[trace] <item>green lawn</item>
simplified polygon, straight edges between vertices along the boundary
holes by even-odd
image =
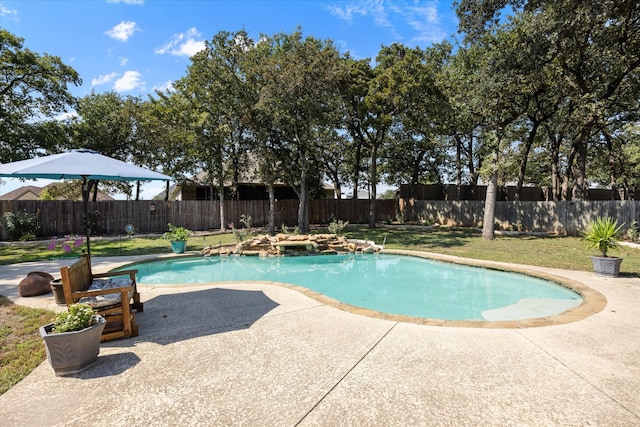
[[[588,271],[592,269],[589,255],[597,255],[592,251],[588,250],[579,237],[536,235],[498,235],[494,241],[484,241],[479,231],[470,228],[430,227],[381,227],[371,230],[364,226],[348,226],[345,235],[350,238],[372,240],[391,249],[407,249],[439,253],[479,259],[500,261],[557,268]],[[130,238],[124,236],[117,238],[92,238],[91,247],[93,256],[126,256],[165,253],[170,253],[170,244],[159,236],[134,236]],[[55,251],[48,251],[45,243],[17,243],[0,246],[0,265],[4,265],[19,262],[48,260],[52,257],[65,255],[60,248]],[[237,242],[232,233],[218,233],[210,235],[189,237],[187,251],[200,251],[204,246],[232,243]],[[610,255],[624,257],[621,270],[624,274],[640,275],[640,249],[621,246],[618,250],[611,251]]]
[[[9,302],[7,298],[0,296],[0,347],[0,396],[26,376],[41,363],[46,359],[44,343],[38,331],[40,326],[51,322],[55,314],[50,311],[19,306]]]
[[[514,236],[498,235],[494,241],[483,240],[479,231],[467,228],[451,228],[447,227],[423,228],[408,227],[378,228],[371,231],[365,227],[349,228],[348,237],[370,240],[380,243],[385,242],[385,248],[394,249],[407,249],[453,255],[470,258],[575,270],[591,271],[592,267],[589,255],[597,255],[594,251],[589,251],[579,237],[539,235],[518,235]],[[609,255],[623,257],[621,272],[631,274],[640,277],[640,249],[620,245],[619,249],[611,251]]]
[[[163,240],[161,236],[135,236],[131,237],[121,236],[122,237],[109,238],[91,237],[91,252],[93,256],[126,256],[171,253],[170,242]],[[47,249],[47,242],[13,242],[7,245],[0,245],[0,265],[4,265],[21,262],[48,260],[52,258],[68,256],[59,246],[53,251]],[[237,242],[232,233],[220,233],[206,236],[193,236],[188,239],[187,246],[188,251],[201,251],[205,246],[232,243]]]

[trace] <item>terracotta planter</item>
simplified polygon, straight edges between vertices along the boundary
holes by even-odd
[[[181,254],[185,252],[187,242],[185,241],[171,241],[172,251],[177,254]]]
[[[615,257],[611,257],[591,256],[594,272],[598,276],[612,277],[616,277],[619,275],[620,267],[623,258]]]
[[[106,324],[105,320],[102,316],[94,315],[98,319],[98,323],[80,331],[57,333],[50,333],[53,327],[53,323],[48,324],[40,327],[39,331],[44,340],[46,349],[47,359],[57,376],[73,374],[83,371],[96,363],[100,348],[100,338]]]

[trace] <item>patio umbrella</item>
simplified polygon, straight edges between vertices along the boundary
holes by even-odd
[[[158,180],[171,181],[172,177],[109,157],[88,149],[79,149],[62,153],[4,164],[0,164],[0,177],[43,179],[81,179],[83,183],[82,190],[84,206],[84,220],[87,242],[87,253],[90,254],[90,228],[88,220],[88,206],[89,190],[88,181],[96,180],[142,181],[151,180]]]

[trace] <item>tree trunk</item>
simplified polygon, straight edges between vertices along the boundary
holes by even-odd
[[[457,185],[456,194],[456,200],[461,200],[462,171],[462,142],[460,136],[456,135],[454,138],[456,142],[456,158],[455,162],[456,172],[456,187]]]
[[[562,190],[561,193],[562,200],[566,201],[572,199],[571,195],[569,193],[569,185],[571,178],[571,172],[573,168],[574,159],[576,155],[575,147],[573,147],[568,157],[566,169],[563,176]]]
[[[525,143],[524,152],[522,155],[520,165],[519,171],[516,191],[515,196],[515,201],[520,201],[521,197],[522,189],[527,165],[528,157],[536,135],[539,126],[539,122],[533,120],[533,124]]]
[[[302,167],[301,174],[300,190],[299,194],[298,219],[298,227],[301,233],[308,233],[308,218],[306,214],[307,196],[307,175],[306,166]]]
[[[224,186],[223,184],[218,187],[219,195],[219,202],[220,220],[221,222],[220,231],[224,232],[226,230],[225,223],[226,219],[225,218],[224,199],[225,201],[224,192]]]
[[[377,169],[377,144],[372,144],[371,155],[371,193],[370,200],[369,223],[369,229],[374,229],[376,220],[376,199]]]
[[[92,197],[92,201],[95,202],[97,201],[98,185],[99,180],[91,180],[89,183],[90,188],[93,193]]]
[[[620,195],[618,192],[616,173],[616,168],[615,155],[612,138],[607,132],[603,132],[603,134],[607,143],[608,156],[608,160],[611,190],[611,200],[620,200]]]
[[[468,158],[467,163],[469,171],[469,182],[472,198],[474,200],[476,200],[477,188],[477,176],[475,166],[473,160],[473,131],[471,131],[469,135],[469,140],[467,148],[467,154]]]
[[[495,211],[497,196],[497,182],[498,172],[496,167],[490,177],[487,188],[484,211],[483,224],[483,231],[482,236],[484,240],[495,240],[495,235],[494,229],[495,227]]]
[[[547,128],[547,133],[549,138],[551,142],[551,178],[552,200],[555,201],[559,201],[561,194],[561,186],[560,173],[559,158],[560,144],[561,138],[557,135],[553,135],[549,128]]]
[[[574,144],[576,155],[573,173],[574,178],[573,195],[573,200],[586,200],[588,197],[588,190],[586,174],[587,150],[588,142],[597,119],[595,112],[588,115],[583,124],[580,136]]]
[[[275,235],[275,192],[273,183],[269,183],[267,187],[268,188],[269,206],[269,235]]]
[[[334,180],[334,186],[333,184],[334,190],[334,198],[337,199],[341,199],[341,188],[340,183],[338,180]]]

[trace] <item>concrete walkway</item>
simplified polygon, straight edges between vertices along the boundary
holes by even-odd
[[[380,319],[349,313],[316,301],[295,290],[271,284],[229,284],[186,287],[139,287],[146,307],[137,317],[140,329],[139,337],[103,343],[97,364],[80,374],[57,378],[46,362],[0,398],[0,426],[134,425],[171,426],[230,425],[265,426],[367,426],[640,426],[640,278],[605,279],[586,272],[539,269],[543,272],[569,278],[597,290],[608,299],[605,309],[578,322],[534,328],[499,329],[428,326]],[[28,271],[59,272],[59,261],[0,266],[0,292],[20,304],[55,308],[52,296],[18,298],[16,286]],[[123,259],[94,258],[94,271],[102,271],[123,263]]]

